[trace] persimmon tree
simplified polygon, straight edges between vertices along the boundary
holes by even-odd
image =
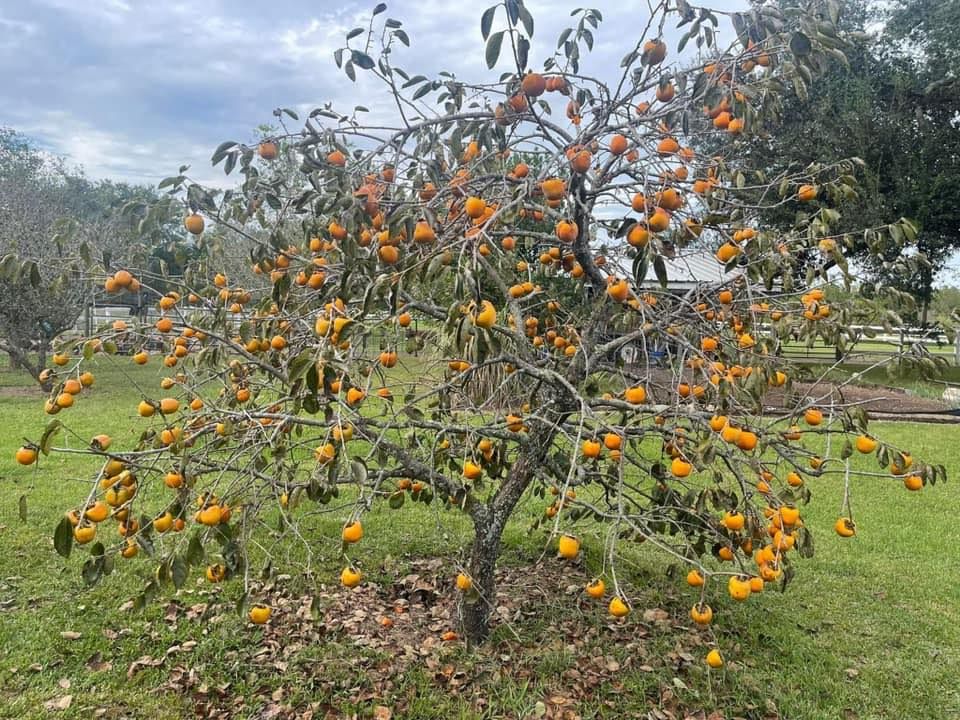
[[[408,74],[397,64],[411,38],[379,5],[366,26],[350,32],[334,60],[349,81],[364,73],[383,84],[393,105],[377,114],[323,105],[302,122],[288,109],[275,112],[278,132],[256,145],[224,142],[212,158],[242,180],[228,192],[201,187],[183,173],[164,181],[165,203],[181,203],[187,228],[201,243],[214,225],[227,253],[233,240],[249,248],[253,282],[240,286],[207,255],[176,280],[128,268],[102,276],[109,290],[180,283],[156,298],[161,318],[151,327],[112,325],[91,338],[64,338],[70,360],[60,368],[46,411],[59,414],[36,442],[21,449],[24,463],[63,449],[56,444],[90,358],[130,363],[112,352],[117,344],[162,338],[167,375],[159,388],[136,386],[139,439],[127,446],[99,436],[85,450],[103,463],[54,535],[56,549],[91,548],[83,572],[93,582],[112,567],[115,556],[149,555],[159,567],[137,601],[143,602],[204,566],[207,580],[250,582],[248,544],[283,517],[284,536],[320,553],[319,539],[302,530],[298,518],[326,511],[342,519],[342,584],[352,587],[364,580],[364,516],[372,507],[424,503],[439,518],[465,513],[475,530],[468,548],[451,550],[462,632],[473,642],[488,635],[502,533],[521,505],[538,507],[534,531],[563,558],[577,557],[583,540],[601,546],[602,566],[586,591],[619,617],[630,612],[630,589],[617,575],[618,559],[629,546],[646,542],[689,570],[694,621],[710,624],[709,598],[719,586],[738,600],[793,575],[792,555],[813,553],[801,512],[810,476],[840,475],[850,489],[853,453],[875,454],[878,474],[917,490],[945,473],[868,434],[866,413],[825,391],[796,392],[797,371],[781,355],[787,342],[850,341],[851,309],[827,304],[821,288],[829,270],[848,283],[844,236],[833,235],[839,202],[855,198],[857,161],[845,159],[771,177],[739,151],[744,135],[774,132],[782,97],[810,84],[840,48],[830,2],[814,2],[790,15],[762,2],[736,14],[698,8],[682,0],[655,3],[617,68],[586,69],[602,12],[583,8],[536,71],[529,55],[535,21],[521,0],[505,0],[481,14],[486,65],[511,67],[484,81]],[[705,250],[728,274],[684,293],[672,292],[666,260]],[[789,232],[771,232],[754,221],[760,211],[778,205],[794,210],[797,222]],[[879,244],[909,240],[914,229],[907,221],[867,230]],[[835,528],[843,536],[855,534],[848,491]],[[709,157],[692,149],[704,134],[723,140]],[[787,416],[765,414],[771,390],[779,397]],[[249,619],[266,623],[270,608],[257,605]],[[293,173],[270,172],[281,160],[300,169]],[[682,39],[668,46],[666,31],[677,26]],[[100,529],[109,517],[119,525],[120,535]]]

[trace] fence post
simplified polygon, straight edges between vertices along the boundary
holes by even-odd
[[[899,329],[899,338],[898,361],[898,371],[902,371],[903,366],[902,363],[904,343],[904,328],[901,326]]]

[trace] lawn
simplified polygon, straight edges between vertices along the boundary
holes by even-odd
[[[831,531],[843,490],[836,478],[810,480],[814,498],[804,514],[816,537],[816,557],[799,561],[797,577],[785,594],[770,590],[742,605],[717,597],[715,630],[729,664],[720,672],[704,670],[704,635],[688,628],[685,615],[694,597],[659,556],[641,546],[624,557],[619,571],[630,587],[635,611],[622,625],[609,622],[602,607],[579,600],[576,590],[591,573],[598,543],[589,529],[585,531],[586,567],[563,567],[544,551],[545,532],[529,528],[542,509],[542,501],[532,499],[508,531],[502,564],[507,568],[506,586],[517,609],[482,650],[469,652],[459,644],[407,646],[376,626],[376,616],[347,621],[389,593],[412,570],[424,575],[423,558],[440,557],[440,576],[456,561],[452,545],[466,530],[462,517],[449,509],[408,503],[401,513],[377,506],[368,518],[362,557],[370,583],[352,595],[336,587],[336,548],[320,538],[339,527],[337,513],[309,517],[302,532],[315,551],[309,561],[302,546],[288,548],[289,575],[271,582],[290,603],[281,606],[274,627],[254,628],[230,610],[240,591],[235,582],[215,587],[196,580],[139,612],[123,607],[142,585],[150,563],[134,558],[92,589],[81,581],[82,552],[65,561],[52,550],[52,531],[65,509],[77,503],[89,465],[59,456],[44,459],[38,469],[16,467],[11,458],[24,437],[37,438],[45,423],[41,398],[20,375],[0,371],[0,593],[0,716],[12,717],[119,717],[170,718],[205,714],[212,707],[227,708],[240,718],[318,703],[315,717],[384,717],[378,706],[397,708],[393,717],[560,717],[564,708],[583,718],[647,717],[647,712],[692,708],[721,711],[726,718],[955,718],[960,716],[960,584],[956,583],[960,490],[954,481],[908,494],[898,481],[877,478],[856,482],[854,500],[859,535],[843,541]],[[61,445],[107,431],[120,443],[136,435],[135,395],[121,388],[116,370],[97,368],[98,384],[67,413],[78,437],[62,436]],[[921,456],[944,463],[954,478],[960,470],[960,426],[876,424],[877,433]],[[423,639],[438,634],[429,626],[404,630],[397,620],[397,637]],[[303,596],[318,599],[320,621],[294,609]],[[161,372],[154,364],[136,370],[137,381],[154,387]],[[441,631],[449,619],[439,615],[431,622]],[[311,621],[327,629],[310,636]],[[264,534],[267,548],[279,536]]]

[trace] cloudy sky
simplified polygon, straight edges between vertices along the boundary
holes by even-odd
[[[175,172],[180,164],[191,164],[193,177],[221,184],[224,177],[208,163],[212,151],[222,140],[248,141],[259,124],[272,122],[271,110],[281,106],[304,110],[330,100],[343,110],[362,103],[374,111],[384,107],[384,96],[361,76],[354,85],[333,64],[332,57],[347,31],[364,22],[375,2],[345,0],[0,0],[0,64],[5,70],[0,90],[0,125],[10,125],[52,152],[67,156],[92,176],[151,183]],[[394,63],[412,74],[433,75],[445,68],[464,78],[492,78],[485,68],[479,22],[481,12],[491,2],[392,0],[385,15],[401,20],[413,44],[394,55]],[[647,15],[647,0],[593,0],[604,15],[595,50],[585,68],[601,75],[613,73],[641,30]],[[526,0],[537,22],[531,56],[537,66],[554,50],[559,33],[571,20],[552,0]],[[706,0],[705,6],[726,10],[742,8],[746,0]]]

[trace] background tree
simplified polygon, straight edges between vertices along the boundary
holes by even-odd
[[[3,282],[0,286],[0,347],[14,362],[37,378],[45,366],[51,339],[73,327],[92,297],[93,288],[75,262],[80,255],[110,264],[114,258],[149,269],[135,214],[121,211],[130,203],[154,203],[157,197],[149,189],[104,181],[91,181],[79,170],[68,167],[64,160],[40,151],[28,139],[8,128],[0,128],[0,253]],[[160,271],[160,254],[172,252],[171,245],[154,240],[155,260],[152,270]],[[169,254],[164,271],[177,269]],[[177,233],[182,234],[182,227],[177,217]]]
[[[954,209],[960,200],[960,136],[957,117],[960,110],[960,85],[956,82],[957,44],[951,33],[960,21],[960,1],[930,2],[923,0],[902,0],[888,5],[857,1],[845,3],[837,21],[852,39],[844,62],[837,60],[817,83],[785,97],[783,121],[775,133],[753,136],[749,148],[755,162],[774,171],[826,162],[839,155],[861,158],[860,187],[847,205],[836,230],[849,232],[845,239],[852,257],[871,280],[882,279],[884,283],[916,297],[917,313],[907,312],[910,319],[925,324],[937,274],[960,245],[960,229]],[[909,238],[915,253],[904,256],[896,245],[878,254],[879,239],[862,229],[908,217],[917,226],[918,236]],[[779,207],[763,214],[764,222],[790,228],[794,220],[789,208]],[[785,0],[780,5],[786,9],[794,4]]]
[[[944,472],[868,435],[864,411],[833,397],[792,394],[794,371],[778,355],[792,338],[840,341],[850,332],[850,308],[826,302],[823,291],[793,285],[796,256],[806,254],[811,276],[823,277],[841,254],[834,205],[852,192],[854,164],[841,158],[809,168],[753,168],[746,138],[775,129],[785,86],[814,83],[838,48],[834,2],[812,2],[793,22],[775,6],[757,2],[748,13],[722,13],[680,2],[658,2],[616,71],[591,76],[586,61],[603,13],[581,8],[539,73],[529,70],[534,18],[520,0],[504,0],[480,17],[487,66],[509,61],[510,70],[487,82],[411,75],[395,64],[411,38],[378,4],[369,25],[350,31],[334,59],[349,80],[364,72],[384,83],[397,109],[393,124],[364,122],[363,109],[316,108],[299,131],[281,131],[257,144],[223,143],[212,160],[242,175],[240,188],[220,192],[201,187],[183,173],[164,181],[166,207],[181,202],[188,230],[199,237],[210,224],[242,236],[253,246],[251,284],[241,286],[202,257],[157,302],[163,315],[154,327],[121,325],[86,341],[81,354],[58,371],[46,412],[60,414],[18,460],[58,450],[54,441],[81,389],[85,362],[101,351],[107,363],[117,342],[163,342],[164,398],[141,388],[144,430],[130,448],[98,435],[88,449],[103,460],[86,497],[55,530],[55,548],[66,555],[76,543],[91,548],[84,575],[92,583],[112,566],[113,558],[147,551],[159,562],[137,601],[146,602],[168,582],[180,587],[199,564],[210,583],[237,576],[260,601],[249,571],[248,544],[279,512],[284,530],[275,543],[318,541],[296,530],[302,509],[317,504],[342,513],[341,581],[349,588],[363,581],[364,512],[378,502],[400,511],[408,501],[431,504],[439,521],[463,513],[474,529],[468,547],[451,549],[462,632],[473,642],[489,633],[502,533],[523,500],[544,511],[533,529],[565,560],[577,557],[584,537],[603,547],[603,573],[585,589],[619,618],[630,613],[629,590],[616,577],[620,548],[644,541],[690,569],[687,579],[698,597],[690,614],[699,626],[710,624],[709,597],[720,581],[736,600],[793,574],[791,552],[813,553],[799,507],[808,497],[805,476],[849,475],[852,452],[875,453],[882,471],[916,491]],[[742,270],[736,281],[703,285],[683,296],[639,289],[647,268],[666,285],[664,256],[693,236],[710,245],[721,265]],[[473,376],[492,366],[518,389],[509,408],[468,393]],[[430,351],[413,360],[403,350],[404,331],[415,316],[433,329]],[[773,387],[785,390],[789,421],[763,416],[764,398]],[[770,207],[790,207],[797,218],[786,230],[759,222]],[[900,223],[871,229],[885,248],[912,228]],[[848,494],[834,529],[845,538],[855,534]],[[137,279],[136,269],[102,273],[117,292]],[[693,142],[706,132],[722,140],[714,152],[698,153]],[[803,439],[835,434],[829,459]],[[661,33],[669,21],[684,29],[677,47],[668,47]],[[293,161],[302,174],[273,177],[272,163]],[[248,614],[252,623],[268,622],[271,610],[261,602]],[[731,24],[735,40],[718,48],[720,22]],[[98,533],[107,518],[117,521],[120,535]],[[626,366],[618,352],[629,345],[639,360]],[[706,57],[677,54],[687,44]],[[706,661],[723,664],[715,649]]]

